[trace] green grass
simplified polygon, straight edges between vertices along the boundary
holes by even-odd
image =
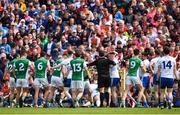
[[[35,108],[37,109],[33,108],[0,108],[0,114],[180,114],[180,108],[174,108],[170,110],[166,109],[160,110],[162,109],[156,108],[123,108]]]

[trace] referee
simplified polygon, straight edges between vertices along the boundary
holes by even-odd
[[[107,105],[105,106],[109,106],[109,94],[108,89],[110,86],[111,81],[110,77],[110,73],[109,71],[110,65],[115,65],[117,64],[113,61],[109,59],[105,56],[105,51],[101,50],[99,52],[99,58],[97,59],[93,62],[88,64],[88,66],[96,66],[97,71],[98,75],[98,87],[100,91],[100,97],[101,105],[99,106],[103,107],[103,102],[105,98],[106,100]]]

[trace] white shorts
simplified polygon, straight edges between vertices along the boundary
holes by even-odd
[[[39,88],[44,87],[48,87],[49,85],[49,84],[46,78],[35,78],[34,82],[34,86]]]
[[[54,87],[58,87],[63,86],[63,77],[59,77],[53,76],[51,78],[51,85]]]
[[[84,81],[84,89],[90,89],[90,84],[89,80],[85,80],[87,81]]]
[[[25,88],[29,87],[29,83],[27,79],[17,79],[16,83],[16,87],[20,87]]]
[[[16,87],[15,78],[11,77],[10,78],[10,88],[15,88]]]
[[[126,85],[137,84],[141,84],[141,81],[139,77],[129,76],[127,76],[126,81]]]
[[[73,81],[72,79],[71,83],[71,87],[72,91],[75,90],[82,90],[83,92],[84,88],[84,81]]]
[[[100,96],[100,95],[99,91],[95,90],[92,92],[92,97],[94,98],[96,96]]]

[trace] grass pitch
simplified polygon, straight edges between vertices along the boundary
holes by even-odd
[[[111,114],[172,114],[178,114],[180,115],[180,108],[174,108],[170,110],[166,109],[161,110],[160,108],[0,108],[0,114],[18,114],[16,115],[23,114],[30,114],[28,115],[37,114],[102,114],[106,115]]]

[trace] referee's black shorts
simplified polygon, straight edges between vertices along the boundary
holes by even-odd
[[[110,87],[111,81],[110,77],[98,77],[98,88],[101,88],[106,87],[106,88]]]

